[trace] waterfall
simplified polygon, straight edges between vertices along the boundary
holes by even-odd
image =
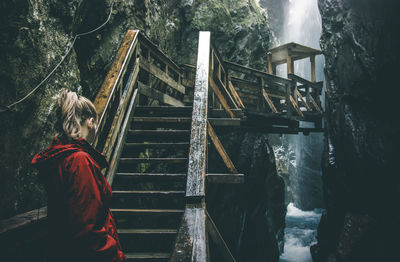
[[[323,149],[323,140],[324,138],[322,133],[312,133],[306,137],[302,134],[294,135],[284,135],[282,138],[282,145],[288,145],[285,149],[294,151],[287,154],[294,155],[295,161],[289,161],[289,174],[288,178],[292,203],[288,205],[288,212],[286,218],[285,240],[284,253],[281,255],[280,262],[286,262],[294,261],[299,262],[305,262],[312,261],[309,246],[315,241],[316,229],[319,222],[321,212],[313,211],[305,212],[300,209],[312,210],[317,207],[322,207],[323,203],[322,194],[321,164]],[[278,39],[278,45],[294,42],[320,50],[319,41],[322,28],[321,21],[321,17],[319,13],[317,0],[289,0],[284,10],[284,15],[282,31],[277,33]],[[294,62],[294,73],[306,79],[311,80],[311,67],[309,58]],[[324,74],[323,70],[324,62],[324,57],[321,55],[316,57],[316,73],[317,81],[324,81]],[[282,65],[277,67],[277,74],[286,78],[286,65]],[[313,127],[313,123],[301,122],[300,127]],[[324,93],[321,98],[324,109]]]

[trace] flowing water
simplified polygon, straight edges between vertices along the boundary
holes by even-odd
[[[322,209],[316,209],[313,211],[303,211],[295,207],[293,203],[290,203],[287,208],[286,222],[285,235],[285,240],[284,253],[280,257],[280,262],[310,262],[312,261],[309,247],[315,242],[316,230],[318,226],[321,215],[323,211]]]
[[[286,138],[294,149],[295,157],[295,164],[289,175],[293,194],[293,201],[300,206],[305,206],[308,204],[307,208],[321,206],[322,201],[321,160],[323,149],[323,133],[317,133],[306,136],[302,135],[288,136]],[[280,258],[280,262],[307,262],[312,261],[310,250],[310,246],[315,242],[316,230],[318,226],[322,211],[322,209],[316,209],[313,211],[303,211],[290,202],[287,208],[284,251]],[[289,0],[286,9],[283,30],[279,35],[282,36],[278,40],[280,45],[291,42],[294,42],[318,49],[320,49],[319,42],[322,28],[321,21],[321,17],[319,13],[317,0]],[[311,81],[311,68],[309,59],[305,59],[295,62],[294,73]],[[324,75],[323,71],[324,63],[324,57],[321,55],[316,57],[316,71],[317,81],[324,81]],[[286,64],[277,68],[279,73],[284,77],[286,76]],[[324,109],[324,92],[321,98]],[[303,126],[308,123],[299,123]]]

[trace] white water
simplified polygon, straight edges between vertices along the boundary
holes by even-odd
[[[318,226],[323,209],[316,209],[313,211],[303,211],[295,207],[293,203],[290,203],[287,208],[286,222],[285,235],[285,240],[284,253],[280,257],[280,262],[312,262],[310,250],[310,246],[316,242],[315,235],[316,237],[316,230]]]
[[[285,235],[284,253],[280,256],[280,262],[312,262],[310,247],[316,241],[315,237],[322,211],[323,210],[303,211],[295,207],[293,203],[290,203],[287,208]],[[317,0],[289,0],[284,21],[283,32],[280,33],[279,45],[291,42],[295,42],[301,44],[318,49],[320,49],[319,40],[322,31],[321,18],[319,13]],[[298,175],[306,177],[312,173],[322,174],[319,165],[315,167],[308,166],[313,162],[312,159],[321,159],[323,144],[323,134],[314,134],[307,137],[300,135],[293,137],[290,141],[296,145],[295,155],[298,162],[296,168]],[[309,58],[295,62],[295,73],[311,81],[311,68]],[[317,81],[324,81],[323,67],[325,62],[323,56],[316,56],[316,71]],[[279,74],[286,77],[286,65],[277,68]],[[310,160],[303,156],[305,153],[309,154]],[[324,108],[324,93],[322,96],[322,103]],[[309,172],[311,168],[316,168],[315,172]]]

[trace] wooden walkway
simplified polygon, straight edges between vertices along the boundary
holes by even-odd
[[[312,71],[315,77],[315,56],[319,51],[292,44],[269,50],[267,73],[223,60],[211,42],[210,32],[200,32],[197,65],[177,65],[137,30],[129,30],[124,39],[94,103],[100,114],[100,119],[94,143],[95,147],[104,153],[111,166],[104,172],[113,190],[112,210],[115,215],[122,246],[130,261],[214,261],[209,252],[209,245],[213,245],[227,261],[236,261],[207,210],[206,195],[206,183],[243,183],[245,175],[239,173],[218,137],[218,133],[226,127],[260,129],[272,133],[305,133],[322,131],[322,110],[319,98],[322,88],[322,83],[301,78],[293,73],[293,60],[311,57]],[[2,222],[1,243],[17,244],[20,249],[24,244],[43,240],[31,235],[26,237],[32,241],[18,241],[22,231],[26,233],[40,231],[37,227],[43,227],[46,216],[42,214],[32,224],[20,220],[29,220],[28,215]],[[215,147],[228,172],[222,174],[212,174],[208,172],[207,151],[210,146]],[[288,62],[288,78],[282,78],[274,75],[275,65]],[[299,121],[313,122],[314,128],[300,128]],[[10,248],[10,255],[17,250]]]

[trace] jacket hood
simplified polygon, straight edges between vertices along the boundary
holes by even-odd
[[[32,160],[32,165],[39,169],[51,167],[56,165],[64,158],[71,154],[76,152],[83,151],[89,154],[98,164],[102,168],[107,167],[107,163],[104,155],[99,152],[92,147],[86,140],[80,138],[68,141],[63,141],[59,139],[55,139],[47,149],[35,155]]]

